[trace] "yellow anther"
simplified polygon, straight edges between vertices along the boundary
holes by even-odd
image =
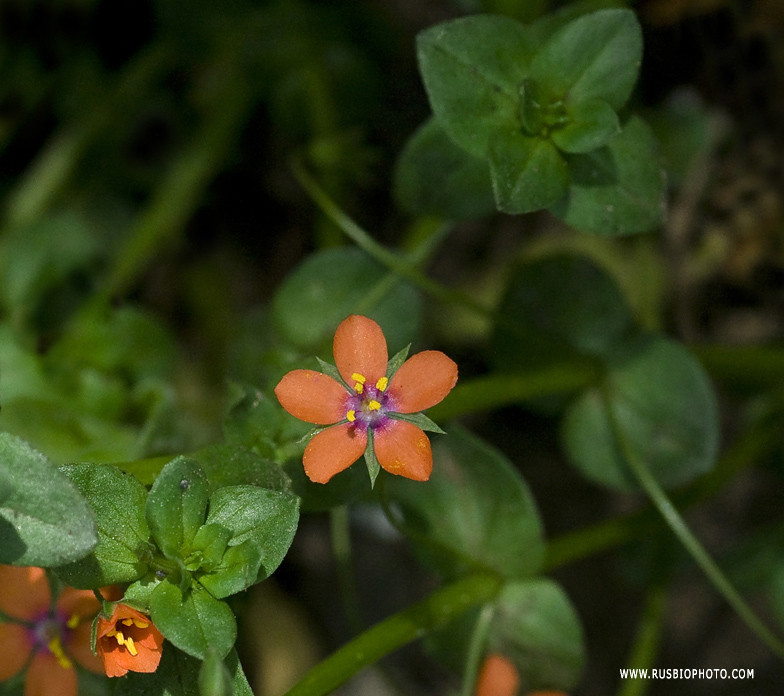
[[[135,647],[133,639],[129,635],[129,637],[125,639],[125,643],[128,650],[132,656],[135,656],[139,653]]]
[[[354,422],[356,418],[356,414],[355,410],[349,410],[346,415],[347,420],[350,422]]]
[[[67,669],[72,667],[72,663],[65,654],[62,647],[59,637],[56,637],[49,641],[48,646],[50,651],[56,659],[59,665],[64,668]]]
[[[109,630],[106,635],[108,637],[114,637],[116,634],[117,633],[116,629],[113,628]]]
[[[363,375],[359,373],[353,373],[351,376],[352,380],[359,383],[364,384],[366,381],[366,377]]]
[[[120,622],[126,626],[132,626],[133,624],[133,619],[129,618],[127,619],[121,621],[123,622]]]
[[[388,385],[388,378],[385,376],[379,379],[376,384],[376,388],[381,392],[385,391]]]
[[[136,627],[141,628],[146,628],[149,626],[149,622],[141,621],[142,620],[133,619],[133,623]]]
[[[372,411],[374,410],[378,410],[381,408],[381,404],[378,401],[374,400],[370,400],[368,403],[368,409]]]
[[[71,629],[75,629],[79,625],[80,621],[80,617],[78,614],[74,614],[67,620],[66,624],[67,628]]]
[[[123,645],[125,641],[123,633],[119,631],[117,631],[115,635],[115,637],[119,645]]]
[[[362,394],[364,390],[364,384],[359,382],[356,382],[354,386],[354,390],[355,390],[357,394]]]

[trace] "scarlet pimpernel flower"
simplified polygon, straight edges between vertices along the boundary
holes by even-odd
[[[0,681],[4,681],[20,673],[27,666],[25,678],[25,696],[76,696],[78,692],[78,679],[75,663],[93,672],[102,673],[103,669],[100,659],[93,655],[90,646],[91,623],[101,607],[93,592],[66,588],[54,598],[45,571],[37,567],[18,567],[2,565],[0,569]]]
[[[145,673],[151,673],[157,670],[162,653],[163,636],[153,624],[148,616],[125,604],[119,603],[114,606],[111,618],[99,617],[96,634],[96,646],[98,654],[102,659],[106,674],[110,677],[122,676],[131,671]]]
[[[430,442],[422,428],[439,431],[435,425],[419,413],[443,400],[457,382],[457,364],[440,351],[423,351],[405,360],[406,350],[388,360],[387,344],[381,328],[375,321],[360,315],[351,315],[339,325],[334,336],[333,349],[336,370],[333,374],[303,369],[287,373],[275,388],[275,394],[285,410],[301,420],[318,425],[331,426],[316,434],[309,442],[304,452],[303,461],[306,474],[313,482],[324,483],[351,465],[365,453],[369,460],[375,460],[385,471],[419,481],[428,481],[433,464]],[[330,373],[330,366],[322,362],[322,368]]]

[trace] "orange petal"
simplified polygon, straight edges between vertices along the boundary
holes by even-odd
[[[91,621],[82,621],[76,628],[68,631],[64,640],[64,646],[66,653],[83,667],[95,673],[100,674],[104,674],[104,667],[102,659],[93,653],[90,646],[92,623]]]
[[[50,652],[43,650],[36,654],[28,668],[25,683],[25,696],[77,696],[78,687],[76,669],[72,666],[64,668]]]
[[[432,453],[429,439],[419,427],[404,421],[390,419],[384,426],[375,430],[373,439],[375,453],[381,467],[388,472],[418,481],[427,481],[430,476],[433,464]]]
[[[76,590],[67,586],[61,593],[57,603],[58,612],[63,615],[68,619],[75,615],[83,619],[88,619],[91,621],[100,610],[101,606],[94,594],[91,590]]]
[[[520,680],[517,668],[509,659],[499,654],[489,654],[484,662],[477,681],[476,696],[517,696]]]
[[[443,400],[455,385],[458,375],[458,369],[456,363],[440,351],[423,351],[409,358],[392,377],[388,388],[388,392],[393,402],[395,411],[402,413],[414,413],[427,409]]]
[[[0,664],[0,682],[5,681],[19,672],[25,665],[32,650],[32,640],[30,634],[26,628],[19,624],[9,623],[1,623],[0,628]]]
[[[6,565],[0,565],[0,611],[10,617],[26,620],[32,619],[49,609],[51,598],[48,581],[44,569],[36,567],[18,567]]]
[[[305,472],[312,481],[319,483],[327,483],[333,476],[347,468],[363,455],[367,442],[367,434],[351,423],[347,423],[337,426],[331,427],[319,433],[310,440],[304,452],[303,461]]]
[[[333,341],[333,353],[336,366],[342,377],[349,385],[353,385],[352,374],[357,373],[363,375],[369,383],[375,384],[379,378],[385,376],[388,358],[386,341],[381,327],[373,320],[360,315],[351,315],[338,326]]]
[[[162,655],[163,636],[151,622],[148,616],[124,604],[116,604],[110,619],[98,618],[97,639],[98,652],[103,661],[105,673],[110,677],[122,676],[129,671],[148,673],[156,671]],[[129,636],[133,639],[137,653],[136,655],[131,654],[125,645],[121,646],[115,638],[106,634],[116,627],[116,623],[129,619],[146,623],[146,627],[120,625],[119,629],[125,636]]]
[[[346,415],[346,401],[350,394],[343,386],[329,376],[317,371],[300,369],[287,373],[276,386],[274,391],[283,408],[298,419],[311,423],[322,425],[332,424],[344,419]]]

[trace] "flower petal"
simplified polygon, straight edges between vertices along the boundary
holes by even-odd
[[[380,326],[373,320],[360,315],[351,315],[338,326],[333,341],[333,353],[336,366],[342,377],[349,385],[353,385],[352,374],[358,373],[364,376],[369,383],[374,383],[386,374],[388,356],[386,340]]]
[[[381,467],[390,473],[419,481],[428,481],[433,465],[432,453],[429,438],[419,427],[404,421],[390,419],[384,426],[375,430],[373,439],[375,453]]]
[[[105,674],[103,662],[101,658],[93,653],[90,646],[92,625],[92,621],[83,621],[78,626],[67,633],[64,642],[65,652],[83,667],[88,670],[98,674]]]
[[[351,396],[345,387],[327,375],[316,371],[299,369],[288,373],[283,377],[274,390],[279,401],[285,410],[298,419],[311,423],[322,425],[332,424],[344,419],[346,415],[346,400]]]
[[[388,392],[394,404],[394,410],[401,413],[415,413],[431,407],[443,400],[455,385],[458,377],[458,365],[441,351],[423,351],[409,358],[392,377],[389,385]]]
[[[164,638],[160,632],[151,622],[148,616],[124,604],[116,604],[110,619],[99,618],[96,635],[98,652],[103,661],[105,672],[109,677],[123,676],[129,671],[147,673],[156,672],[161,658]],[[122,646],[117,637],[121,631],[124,637],[132,637],[136,654],[132,654],[126,641]],[[131,620],[128,626],[123,624],[123,620]],[[114,630],[118,632],[117,636],[108,634]],[[136,625],[139,621],[143,626]]]
[[[347,423],[326,429],[312,438],[306,447],[303,458],[303,462],[306,475],[313,481],[319,483],[327,483],[333,476],[347,468],[363,455],[367,442],[367,433],[353,424]]]
[[[36,567],[19,567],[4,565],[0,565],[0,611],[10,617],[26,620],[34,619],[39,615],[49,609],[51,598],[48,581],[44,569]]]
[[[76,670],[73,666],[63,667],[52,653],[42,650],[36,654],[28,668],[25,681],[25,696],[77,696],[78,687]]]
[[[66,586],[61,593],[57,603],[57,611],[68,620],[75,615],[81,619],[88,619],[91,621],[102,607],[91,590],[77,590]]]
[[[2,658],[0,662],[0,682],[8,679],[18,673],[25,665],[32,650],[32,641],[28,630],[20,624],[8,623],[1,623],[0,628],[0,654]]]
[[[519,673],[515,665],[507,658],[499,654],[489,654],[485,660],[479,674],[476,687],[476,696],[515,696],[518,692],[520,681]]]

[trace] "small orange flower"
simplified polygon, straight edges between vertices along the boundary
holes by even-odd
[[[97,673],[104,672],[100,661],[90,650],[91,622],[100,609],[100,604],[92,592],[65,588],[54,603],[45,571],[41,568],[0,565],[0,661],[0,681],[7,680],[20,672],[28,664],[25,680],[25,696],[77,696],[78,682],[74,661],[87,669]]]
[[[345,384],[317,371],[300,369],[287,373],[275,388],[275,394],[285,410],[301,420],[318,425],[332,425],[311,439],[306,448],[303,459],[306,474],[314,482],[324,483],[360,458],[368,446],[368,431],[372,432],[373,449],[380,466],[388,472],[419,481],[427,481],[432,470],[432,454],[429,440],[421,428],[405,420],[394,418],[395,414],[415,414],[438,403],[451,391],[457,380],[457,364],[440,351],[423,351],[406,360],[393,375],[387,375],[388,359],[386,340],[379,325],[367,317],[352,314],[337,327],[333,343],[333,353],[337,369]]]
[[[106,674],[110,677],[122,676],[131,671],[145,673],[151,673],[156,671],[160,661],[162,652],[163,636],[151,622],[148,616],[122,603],[117,603],[110,618],[99,617],[96,636],[98,655],[102,658]]]
[[[513,662],[501,654],[491,653],[485,659],[480,670],[476,686],[476,696],[516,696],[520,685],[520,677],[517,669]]]

